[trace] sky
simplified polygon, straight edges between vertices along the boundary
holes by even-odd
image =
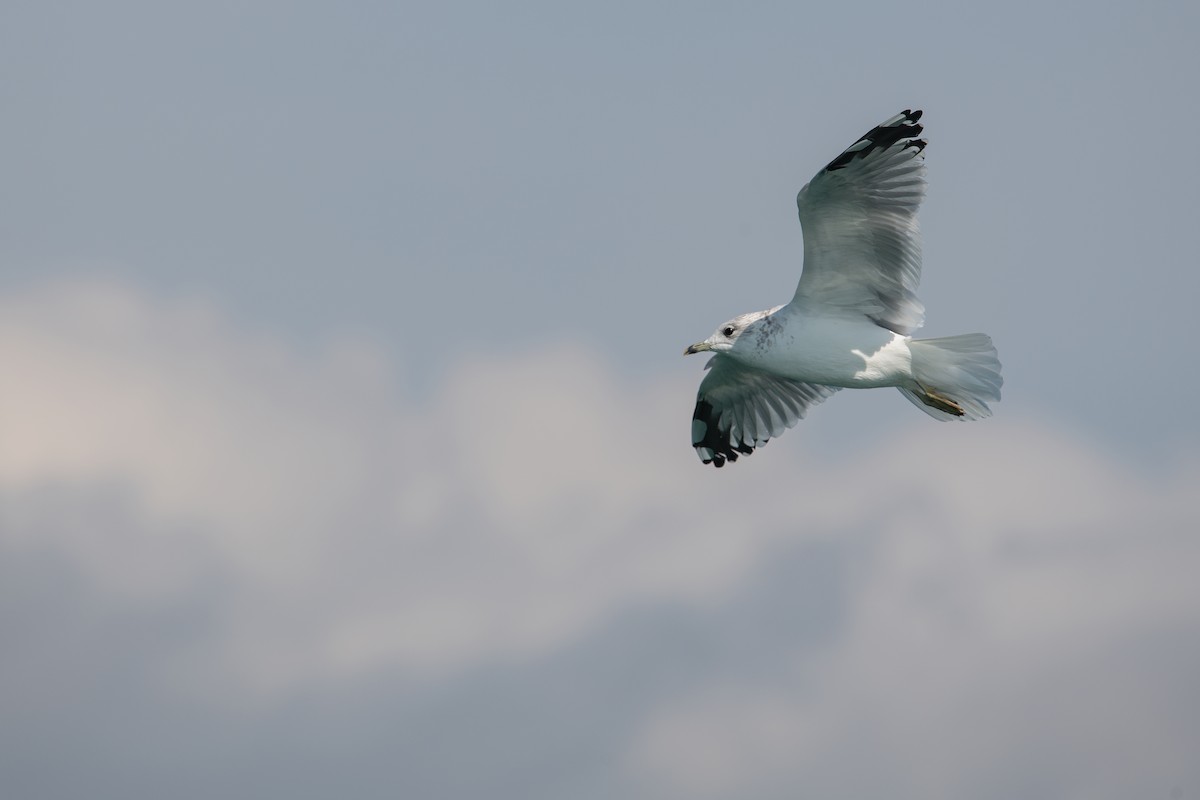
[[[931,4],[479,3],[13,3],[0,10],[0,95],[6,112],[0,200],[0,773],[11,798],[784,798],[1200,798],[1200,557],[1198,375],[1194,360],[1200,113],[1194,101],[1200,9],[1192,3]],[[725,319],[789,300],[802,264],[794,195],[815,171],[874,125],[905,108],[925,109],[929,193],[921,213],[927,336],[987,331],[1005,364],[1004,398],[987,422],[938,425],[889,390],[840,393],[766,448],[719,471],[701,465],[688,441],[702,359],[679,355]]]

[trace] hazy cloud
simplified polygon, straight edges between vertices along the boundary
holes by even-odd
[[[31,796],[69,795],[78,784],[150,796],[183,779],[197,793],[321,795],[340,785],[368,786],[361,794],[525,796],[787,797],[802,785],[822,796],[1161,796],[1173,786],[1200,786],[1191,758],[1200,743],[1194,673],[1200,664],[1194,460],[1148,476],[1040,423],[1000,418],[978,425],[937,425],[920,418],[876,446],[844,455],[811,448],[800,430],[722,473],[699,466],[685,439],[693,381],[623,379],[596,354],[569,344],[456,364],[427,401],[412,400],[398,371],[361,340],[302,350],[202,303],[166,303],[119,285],[66,283],[7,297],[0,308],[0,434],[5,662],[2,692],[9,771]],[[69,776],[49,777],[57,753],[80,764]]]

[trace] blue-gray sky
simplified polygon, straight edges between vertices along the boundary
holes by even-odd
[[[1192,228],[1200,215],[1195,4],[689,4],[565,4],[11,3],[0,14],[0,95],[6,113],[0,227],[0,768],[10,797],[893,797],[1198,797],[1200,631],[1197,373],[1191,366],[1197,274]],[[996,339],[1008,382],[992,421],[938,426],[889,391],[842,392],[761,452],[720,472],[700,466],[686,439],[701,362],[678,354],[729,316],[787,301],[799,276],[801,244],[793,197],[815,170],[883,118],[925,108],[930,193],[922,212],[928,335],[984,330]]]

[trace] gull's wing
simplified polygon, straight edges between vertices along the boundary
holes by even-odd
[[[871,130],[830,163],[799,191],[797,202],[804,240],[804,267],[793,303],[842,308],[862,313],[882,327],[907,335],[923,324],[924,308],[915,293],[921,273],[921,243],[916,213],[925,193],[924,140],[919,138],[923,128],[919,121],[922,111],[904,111]]]
[[[837,387],[794,381],[743,366],[728,356],[716,355],[705,366],[709,371],[699,388],[692,424],[693,445],[702,461],[720,467],[727,461],[736,461],[739,454],[747,455],[773,437],[777,437],[804,417],[809,407],[816,405],[837,391]]]

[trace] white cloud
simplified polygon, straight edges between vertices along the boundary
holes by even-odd
[[[1077,780],[1053,785],[1096,788],[1091,779],[1118,773],[1132,790],[1173,772],[1200,739],[1176,698],[1184,679],[1159,649],[1164,636],[1197,634],[1196,462],[1184,462],[1151,479],[1045,425],[1000,416],[979,425],[935,425],[921,417],[891,438],[849,455],[811,452],[801,431],[720,472],[699,465],[685,440],[695,373],[642,382],[623,379],[595,353],[568,345],[456,364],[426,405],[404,400],[403,377],[366,344],[349,342],[305,353],[268,334],[245,331],[204,305],[163,303],[135,291],[103,285],[57,285],[10,297],[1,304],[0,492],[7,500],[0,546],[10,553],[49,552],[67,560],[103,598],[151,607],[205,594],[214,620],[203,641],[157,666],[164,680],[209,698],[269,697],[391,673],[416,682],[500,663],[526,665],[588,638],[621,614],[658,606],[718,609],[760,576],[780,551],[807,542],[849,547],[837,628],[827,642],[790,642],[770,680],[729,670],[648,699],[621,749],[627,774],[651,796],[717,796],[786,790],[802,778],[843,797],[895,788],[893,796],[959,796],[984,775],[1035,773],[1039,749],[1054,753]],[[872,762],[871,771],[843,778],[856,753]],[[774,603],[787,606],[799,588],[780,583]],[[1088,758],[1108,763],[1085,780],[1079,777]],[[1160,731],[1138,747],[1133,731]],[[1153,644],[1142,654],[1132,648],[1140,635]]]
[[[752,561],[760,536],[736,533],[743,511],[704,501],[715,478],[696,463],[685,441],[690,388],[677,382],[625,388],[595,355],[570,347],[458,366],[428,408],[404,405],[396,376],[368,348],[345,344],[322,353],[300,354],[270,336],[238,330],[214,310],[200,305],[162,304],[133,291],[104,285],[58,285],[8,299],[1,311],[0,352],[12,388],[0,397],[6,446],[0,458],[0,482],[16,495],[43,487],[120,486],[160,542],[96,542],[84,524],[39,529],[96,580],[120,592],[183,591],[188,566],[217,564],[244,598],[230,625],[223,658],[248,680],[283,683],[392,664],[415,668],[450,666],[479,658],[516,656],[570,640],[613,609],[648,595],[700,594],[728,583]],[[749,487],[746,474],[727,481]]]
[[[865,496],[854,512],[870,545],[853,570],[850,607],[836,644],[821,650],[796,647],[782,676],[768,685],[738,676],[674,699],[650,714],[627,751],[627,766],[659,796],[726,797],[734,793],[789,797],[797,784],[819,796],[1018,796],[1040,779],[1049,796],[1107,797],[1148,796],[1200,779],[1191,756],[1200,741],[1195,715],[1200,701],[1187,686],[1200,652],[1179,642],[1200,634],[1200,585],[1193,579],[1200,557],[1192,490],[1200,477],[1191,463],[1166,483],[1152,484],[1080,445],[1032,428],[1002,425],[1004,436],[981,451],[940,438],[929,450],[921,433],[892,442],[863,470],[870,484],[892,475],[891,489],[875,500]]]

